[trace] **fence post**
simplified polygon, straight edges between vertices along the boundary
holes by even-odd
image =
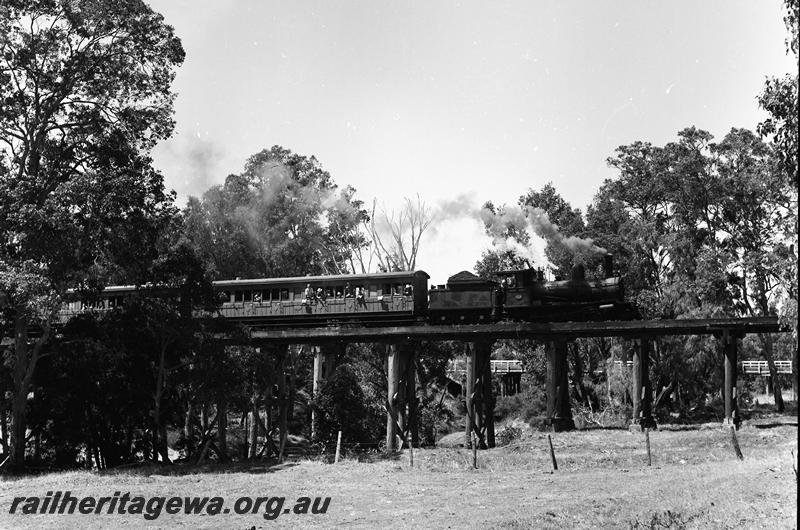
[[[547,438],[548,442],[551,461],[553,468],[554,472],[558,470],[558,467],[550,434],[547,434]]]

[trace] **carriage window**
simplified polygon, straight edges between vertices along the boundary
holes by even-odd
[[[248,301],[246,302],[252,301],[252,295],[253,295],[252,291],[248,290],[246,291],[244,291],[244,301]]]
[[[325,294],[327,298],[334,298],[335,295],[333,287],[326,287],[325,290]]]
[[[243,300],[243,292],[238,290],[234,292],[234,301],[237,302],[242,302]]]
[[[280,293],[278,289],[271,289],[270,292],[270,300],[275,301],[276,301],[280,300]]]
[[[392,293],[392,288],[391,284],[386,283],[382,285],[382,290],[381,294],[384,295],[391,295]]]
[[[289,300],[289,290],[287,289],[281,289],[280,292],[280,300]]]

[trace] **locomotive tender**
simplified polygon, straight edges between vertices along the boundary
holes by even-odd
[[[353,325],[467,324],[512,321],[545,322],[552,321],[628,319],[636,315],[624,300],[621,278],[611,276],[611,261],[607,258],[605,265],[606,279],[586,282],[583,266],[574,266],[572,279],[565,281],[545,281],[541,272],[533,269],[499,272],[496,280],[486,280],[464,271],[449,278],[447,284],[428,288],[428,274],[423,271],[394,272],[367,274],[217,281],[213,283],[220,304],[215,314],[254,328]],[[148,287],[112,286],[105,289],[93,303],[87,304],[75,298],[63,306],[59,320],[63,323],[76,314],[85,311],[106,311],[124,304],[126,298],[137,292],[147,291]],[[198,312],[196,316],[215,316]],[[164,296],[162,288],[156,296]]]

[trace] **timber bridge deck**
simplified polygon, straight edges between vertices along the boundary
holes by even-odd
[[[727,333],[737,336],[753,333],[765,333],[785,331],[780,327],[777,317],[756,317],[750,318],[684,319],[672,320],[560,322],[544,323],[504,323],[461,325],[421,325],[378,327],[337,327],[265,329],[252,328],[246,333],[252,341],[262,343],[291,344],[320,344],[328,342],[375,342],[392,343],[413,340],[440,340],[482,341],[501,339],[516,339],[533,338],[545,340],[585,338],[592,337],[620,337],[635,338],[671,335],[720,335]],[[232,338],[221,334],[220,339]]]

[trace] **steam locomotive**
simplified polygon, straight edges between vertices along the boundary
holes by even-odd
[[[542,270],[529,269],[498,272],[496,281],[485,280],[465,271],[450,277],[447,284],[430,290],[428,317],[431,324],[473,323],[494,322],[502,320],[536,322],[631,319],[637,315],[633,307],[624,300],[624,289],[620,278],[611,276],[611,260],[606,260],[606,278],[595,281],[586,281],[584,265],[574,265],[571,280],[545,281]]]
[[[546,281],[541,270],[531,269],[498,272],[496,279],[486,280],[464,271],[450,277],[445,285],[428,287],[428,274],[423,271],[392,272],[367,274],[216,281],[213,285],[220,303],[215,315],[255,328],[321,326],[356,324],[364,326],[426,324],[487,323],[503,321],[525,321],[532,322],[631,319],[636,314],[625,301],[621,278],[611,276],[612,262],[608,258],[605,265],[606,279],[587,282],[583,266],[575,265],[570,281]],[[90,304],[75,298],[63,306],[60,316],[62,323],[82,310],[105,311],[124,304],[126,298],[143,289],[131,286],[114,286],[108,288]],[[199,311],[196,316],[214,316]]]

